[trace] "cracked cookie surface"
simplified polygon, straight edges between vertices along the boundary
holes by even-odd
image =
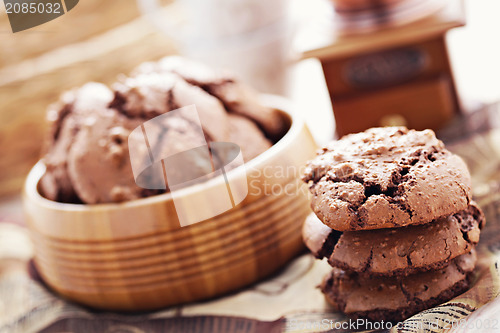
[[[341,231],[348,231],[390,228],[427,223],[440,217],[448,216],[458,211],[466,209],[471,199],[471,182],[470,175],[465,164],[461,158],[445,149],[444,145],[431,130],[417,131],[401,127],[388,127],[384,128],[373,128],[361,133],[347,135],[337,141],[332,142],[318,153],[317,157],[308,163],[302,179],[307,183],[312,194],[311,207],[321,221],[333,229]]]
[[[444,302],[464,292],[469,287],[470,274],[473,270],[477,260],[475,250],[454,259],[446,268],[416,274],[401,278],[363,277],[353,273],[349,273],[338,268],[334,268],[330,274],[326,276],[320,287],[328,302],[340,311],[355,317],[364,317],[376,321],[384,320],[395,321],[401,321],[416,313]]]
[[[423,225],[399,228],[348,232],[338,232],[326,226],[312,213],[306,220],[303,230],[303,237],[307,246],[317,258],[327,258],[330,265],[346,270],[356,272],[362,275],[387,276],[404,276],[423,271],[442,268],[455,258],[471,251],[479,240],[480,230],[484,223],[484,216],[480,209],[473,203],[465,210]]]

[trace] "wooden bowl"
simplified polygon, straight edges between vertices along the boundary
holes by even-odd
[[[27,221],[35,246],[35,262],[40,274],[51,288],[69,299],[100,309],[131,311],[147,310],[209,298],[243,287],[275,272],[303,249],[300,230],[303,221],[310,211],[307,187],[298,179],[305,161],[315,156],[316,145],[303,120],[293,112],[286,100],[275,96],[263,96],[264,103],[282,111],[283,119],[291,124],[288,132],[271,148],[246,164],[227,173],[228,182],[242,180],[248,184],[248,195],[240,204],[228,211],[199,223],[181,227],[175,209],[173,197],[170,193],[117,204],[82,205],[60,203],[45,199],[38,193],[38,182],[46,170],[40,162],[31,171],[26,181],[23,198]],[[181,190],[175,196],[186,202],[218,186],[226,186],[222,176]],[[210,209],[210,205],[203,205],[198,209]]]
[[[281,266],[295,256],[297,252],[303,246],[300,236],[283,243],[279,244],[279,250],[269,250],[254,254],[251,261],[239,261],[223,269],[214,271],[205,275],[173,282],[169,281],[162,283],[150,284],[138,287],[114,288],[97,286],[93,288],[85,288],[64,284],[58,275],[47,275],[42,269],[40,272],[45,281],[57,292],[67,298],[93,307],[120,311],[149,310],[161,308],[166,306],[218,296],[252,283],[275,272]]]
[[[232,230],[231,234],[223,235],[218,239],[204,239],[204,243],[196,247],[189,246],[189,240],[182,240],[175,244],[159,241],[156,246],[150,246],[128,251],[102,251],[90,253],[58,251],[49,246],[32,231],[32,235],[38,250],[37,256],[56,259],[61,268],[75,268],[79,270],[83,268],[92,268],[98,270],[108,270],[116,264],[122,268],[142,267],[172,260],[182,260],[185,265],[195,257],[199,257],[202,249],[204,259],[213,261],[219,258],[228,258],[226,249],[230,247],[235,251],[231,255],[239,255],[241,250],[248,250],[249,243],[271,236],[273,232],[284,231],[289,227],[287,222],[292,215],[303,209],[302,203],[297,201],[278,211],[269,212],[264,221],[251,219],[250,225],[246,222],[239,224],[243,230]],[[219,249],[219,242],[224,242],[224,250]]]
[[[202,249],[199,253],[192,253],[186,256],[180,256],[175,251],[154,253],[146,257],[139,257],[126,260],[115,259],[117,260],[108,259],[104,261],[91,261],[77,257],[72,260],[58,256],[53,253],[44,252],[36,243],[37,251],[36,256],[41,264],[55,264],[61,273],[65,272],[71,275],[80,276],[88,270],[96,277],[113,275],[118,271],[130,276],[149,274],[151,270],[160,270],[176,275],[204,267],[209,267],[235,259],[245,258],[252,252],[273,244],[277,238],[274,232],[284,239],[290,237],[290,233],[295,232],[290,226],[289,220],[295,215],[301,215],[302,211],[307,211],[307,207],[302,206],[294,208],[293,213],[287,213],[273,225],[265,225],[263,229],[255,231],[255,236],[245,235],[236,241],[223,239],[224,251],[219,248],[219,242]]]
[[[32,236],[35,242],[39,242],[41,246],[46,246],[47,250],[67,258],[79,260],[86,256],[93,261],[101,261],[106,259],[106,253],[110,251],[114,253],[118,253],[121,257],[128,259],[143,255],[146,251],[149,253],[151,246],[161,243],[164,249],[170,252],[173,250],[178,253],[185,249],[189,251],[193,251],[192,243],[187,239],[185,234],[179,234],[178,230],[145,237],[116,242],[94,242],[90,243],[74,242],[65,242],[44,236],[36,230],[32,230]],[[237,225],[232,222],[236,219],[229,220],[224,217],[217,219],[217,225],[209,224],[202,224],[204,233],[203,243],[198,246],[209,243],[215,238],[227,240],[235,236],[241,236],[243,232],[251,232],[251,228],[262,228],[267,224],[276,223],[269,218],[272,217],[271,213],[275,213],[283,214],[296,206],[297,202],[293,196],[289,196],[278,198],[279,200],[271,196],[266,198],[263,206],[259,201],[241,208],[240,210],[245,213],[245,221]],[[100,256],[92,255],[99,252]],[[245,227],[244,231],[240,230],[241,227]],[[116,256],[111,258],[116,261]],[[253,206],[258,206],[256,210]],[[266,217],[265,221],[262,217]],[[278,216],[275,218],[282,218]]]
[[[92,271],[83,269],[79,271],[70,271],[62,269],[56,264],[45,261],[37,257],[38,265],[50,269],[57,269],[61,280],[73,287],[89,287],[93,286],[108,287],[124,287],[149,285],[153,283],[182,281],[202,275],[212,273],[238,263],[248,261],[253,261],[253,256],[257,253],[266,252],[275,248],[277,244],[285,244],[290,241],[295,241],[293,235],[300,232],[301,221],[296,227],[292,228],[283,234],[281,238],[277,239],[271,238],[266,242],[262,242],[239,257],[233,257],[221,260],[217,262],[208,261],[194,260],[189,267],[177,267],[169,268],[158,265],[137,269],[123,270],[117,269],[111,272],[107,271]]]

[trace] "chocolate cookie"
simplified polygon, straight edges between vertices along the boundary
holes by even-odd
[[[470,253],[457,257],[447,267],[437,270],[429,271],[399,278],[365,277],[336,268],[326,277],[321,285],[321,289],[325,295],[327,301],[338,310],[354,317],[364,317],[376,321],[401,321],[423,310],[440,304],[464,292],[469,286],[470,274],[474,268],[476,260],[475,251]]]
[[[458,211],[466,209],[471,199],[471,184],[470,175],[465,164],[461,158],[445,149],[443,143],[437,139],[431,130],[417,131],[399,127],[387,127],[385,128],[373,128],[361,133],[347,135],[340,140],[331,143],[320,151],[317,157],[308,163],[302,179],[308,184],[312,195],[311,207],[321,221],[333,229],[341,231],[351,231],[398,227],[410,225],[424,224],[441,217],[448,216]]]
[[[348,232],[340,232],[333,230],[321,223],[315,215],[311,214],[306,220],[303,230],[303,235],[305,243],[315,256],[319,258],[326,257],[332,266],[366,275],[389,276],[400,275],[404,276],[418,272],[441,268],[449,264],[452,259],[471,251],[479,240],[480,229],[485,222],[483,212],[472,202],[467,209],[444,218],[423,225],[398,228]]]

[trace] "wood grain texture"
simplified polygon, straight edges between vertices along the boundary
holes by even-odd
[[[420,130],[429,128],[438,129],[450,121],[456,111],[454,102],[452,86],[449,77],[437,77],[432,79],[408,83],[395,87],[366,93],[361,96],[355,96],[348,98],[333,98],[333,107],[337,126],[336,130],[341,135],[359,132],[371,127],[394,125],[401,125]]]
[[[219,255],[226,253],[217,247],[215,242],[222,241],[226,247],[231,247],[235,250],[243,250],[249,240],[253,237],[260,239],[271,236],[273,230],[286,229],[286,220],[302,208],[303,202],[290,198],[294,200],[283,200],[263,209],[257,214],[245,215],[245,221],[235,224],[233,219],[226,226],[219,220],[215,223],[206,223],[202,226],[210,225],[210,229],[202,233],[186,233],[181,237],[167,237],[174,232],[166,233],[160,237],[148,237],[149,244],[139,248],[124,248],[112,247],[113,243],[108,243],[107,249],[95,248],[97,244],[86,244],[89,251],[73,251],[72,249],[56,248],[52,246],[52,239],[48,240],[32,229],[32,236],[35,243],[40,250],[39,255],[45,254],[49,257],[57,258],[58,263],[63,267],[78,269],[85,267],[106,270],[113,268],[113,263],[118,263],[121,268],[141,267],[145,264],[155,264],[159,261],[178,258],[188,261],[202,250],[207,260],[211,260]],[[295,188],[300,184],[288,183]]]
[[[332,96],[340,96],[347,97],[351,94],[355,95],[376,88],[395,86],[399,84],[407,82],[409,79],[414,80],[423,80],[450,72],[445,43],[443,37],[438,37],[432,39],[385,50],[386,53],[403,50],[414,50],[422,54],[424,59],[422,67],[415,73],[401,80],[395,80],[387,82],[378,82],[376,86],[365,86],[357,84],[353,80],[349,75],[349,68],[353,62],[360,58],[373,56],[373,53],[361,54],[357,56],[323,61],[322,64],[325,77],[327,81],[329,91]],[[403,65],[401,70],[406,70]]]
[[[179,279],[174,282],[170,281],[155,283],[148,283],[139,288],[127,287],[120,287],[98,286],[83,288],[67,282],[55,275],[48,274],[47,271],[40,270],[41,275],[51,288],[68,299],[97,308],[112,310],[131,311],[155,309],[171,305],[201,300],[224,294],[250,284],[271,274],[299,253],[304,247],[299,237],[282,243],[278,247],[257,253],[248,261],[240,261],[207,274],[199,275],[190,279]]]
[[[70,258],[63,258],[57,253],[52,252],[48,253],[43,251],[39,243],[35,244],[37,251],[37,257],[42,262],[49,264],[56,263],[60,271],[65,273],[69,276],[82,277],[80,272],[87,272],[95,277],[112,278],[116,270],[120,270],[130,277],[148,274],[144,271],[157,272],[159,267],[163,271],[168,272],[172,270],[198,268],[197,264],[201,262],[203,266],[210,267],[246,256],[253,247],[260,247],[268,245],[270,240],[274,240],[279,237],[290,236],[290,220],[295,218],[297,214],[301,216],[307,211],[302,201],[297,201],[293,208],[293,213],[284,214],[270,213],[269,219],[271,223],[267,225],[267,218],[252,224],[262,226],[262,228],[247,228],[238,221],[232,223],[240,229],[232,238],[223,237],[207,241],[202,237],[190,237],[184,241],[192,243],[192,247],[183,251],[179,251],[175,248],[175,244],[159,243],[155,246],[150,246],[139,256],[124,258],[120,256],[130,255],[127,250],[120,253],[110,251],[106,252],[80,255],[78,259],[68,260]],[[107,260],[98,261],[104,255],[109,255]],[[166,245],[170,245],[170,249],[165,249]]]
[[[36,229],[32,229],[33,237],[35,242],[41,241],[48,251],[61,255],[61,258],[76,259],[82,259],[80,255],[96,253],[104,254],[109,251],[116,252],[122,252],[130,254],[135,252],[140,253],[149,247],[159,242],[167,244],[174,243],[177,251],[190,247],[192,243],[182,242],[187,235],[196,235],[203,236],[205,241],[211,241],[212,239],[222,237],[229,238],[239,229],[230,222],[241,217],[243,213],[246,217],[245,226],[250,229],[259,227],[254,222],[261,220],[267,213],[265,208],[272,207],[272,212],[287,208],[287,205],[293,204],[294,199],[292,195],[284,198],[276,196],[266,196],[250,205],[242,207],[236,211],[226,213],[219,218],[217,228],[210,224],[202,224],[195,230],[189,230],[188,234],[184,229],[179,229],[132,239],[97,242],[90,243],[69,241],[52,237],[38,233]],[[107,260],[107,256],[103,256],[97,261],[102,261]],[[126,256],[127,260],[134,256]],[[112,257],[113,261],[117,258]]]
[[[57,277],[70,288],[84,288],[82,289],[101,287],[132,289],[140,288],[159,283],[184,281],[192,279],[197,279],[205,275],[210,275],[219,270],[244,262],[253,262],[256,254],[269,251],[273,252],[280,251],[283,245],[292,242],[300,243],[300,232],[303,221],[307,213],[305,209],[300,209],[295,216],[287,218],[288,229],[284,230],[276,230],[274,235],[267,235],[266,239],[255,239],[251,235],[248,239],[251,244],[245,244],[244,250],[229,248],[234,251],[239,251],[230,256],[227,250],[217,261],[212,261],[204,256],[202,250],[198,256],[185,260],[181,259],[173,260],[164,259],[164,261],[153,266],[147,266],[132,270],[118,269],[107,272],[87,270],[83,264],[81,271],[69,271],[64,269],[56,262],[43,261],[37,253],[36,258],[37,265],[41,271],[57,270]],[[223,245],[216,243],[217,247],[225,249]],[[304,249],[299,245],[298,249]]]

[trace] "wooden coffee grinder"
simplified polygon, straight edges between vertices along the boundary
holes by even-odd
[[[373,126],[402,125],[417,129],[439,129],[461,110],[448,55],[445,39],[446,32],[453,28],[465,25],[463,3],[459,0],[442,1],[440,7],[435,7],[436,1],[432,1],[433,7],[421,7],[430,1],[398,0],[376,1],[376,5],[361,10],[357,8],[351,11],[338,7],[331,18],[337,22],[334,32],[328,31],[328,40],[320,45],[304,50],[303,54],[304,58],[317,57],[321,62],[333,106],[337,135],[341,136],[349,133],[361,131]],[[367,4],[375,1],[366,0]]]

